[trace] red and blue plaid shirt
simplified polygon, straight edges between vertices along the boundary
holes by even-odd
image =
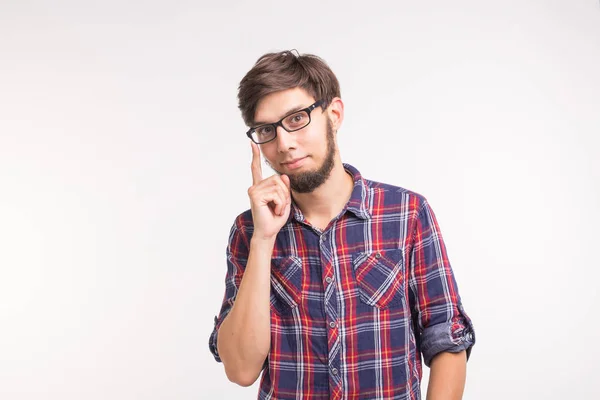
[[[436,218],[427,200],[417,193],[398,187],[367,180],[352,165],[344,164],[344,169],[354,177],[354,188],[346,206],[324,231],[312,226],[293,202],[289,220],[278,233],[272,257],[271,276],[271,348],[263,368],[258,399],[421,399],[420,386],[422,374],[422,358],[427,367],[435,355],[442,351],[455,352],[466,350],[468,358],[475,339],[472,322],[465,313]],[[218,362],[217,341],[218,329],[234,303],[247,261],[253,226],[251,211],[247,210],[237,217],[230,233],[227,249],[227,269],[224,301],[209,340],[210,350]]]

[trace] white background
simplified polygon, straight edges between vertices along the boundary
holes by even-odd
[[[598,256],[600,216],[600,6],[597,0],[313,1],[41,1],[0,1],[0,396],[3,400],[255,399],[259,383],[245,389],[227,381],[223,368],[208,351],[208,338],[223,298],[227,235],[235,217],[247,208],[251,152],[236,100],[238,82],[262,53],[293,48],[324,57],[339,78],[347,115],[338,136],[343,160],[356,166],[367,178],[401,186],[425,195],[437,214],[466,309],[475,324],[478,340],[469,362],[465,399],[600,399]]]

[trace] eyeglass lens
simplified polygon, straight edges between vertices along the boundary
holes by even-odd
[[[283,127],[289,132],[301,129],[307,125],[310,121],[309,115],[305,110],[286,116],[282,122]],[[274,125],[264,125],[259,127],[258,127],[252,131],[252,136],[255,141],[259,143],[265,142],[273,139],[276,133],[276,129]]]

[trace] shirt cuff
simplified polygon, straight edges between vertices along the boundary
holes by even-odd
[[[209,338],[209,347],[212,354],[217,362],[223,363],[218,353],[217,343],[218,331],[220,326],[218,317],[215,316],[214,321],[214,328]],[[261,370],[268,368],[269,362],[268,364],[269,359],[266,357]]]
[[[431,326],[425,329],[421,337],[421,351],[423,355],[425,365],[429,367],[434,356],[442,352],[446,352],[457,353],[466,350],[467,360],[469,359],[472,347],[475,343],[475,333],[471,323],[467,319],[463,319],[459,322],[448,322]]]
[[[214,357],[217,362],[222,362],[222,361],[218,353],[217,345],[218,327],[218,317],[215,316],[214,321],[214,328],[209,338],[209,346],[210,350]]]

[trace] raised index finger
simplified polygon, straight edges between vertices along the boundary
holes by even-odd
[[[260,151],[258,145],[251,141],[250,141],[252,148],[252,159],[251,168],[253,181],[253,185],[255,185],[262,181],[262,170],[260,156]]]

